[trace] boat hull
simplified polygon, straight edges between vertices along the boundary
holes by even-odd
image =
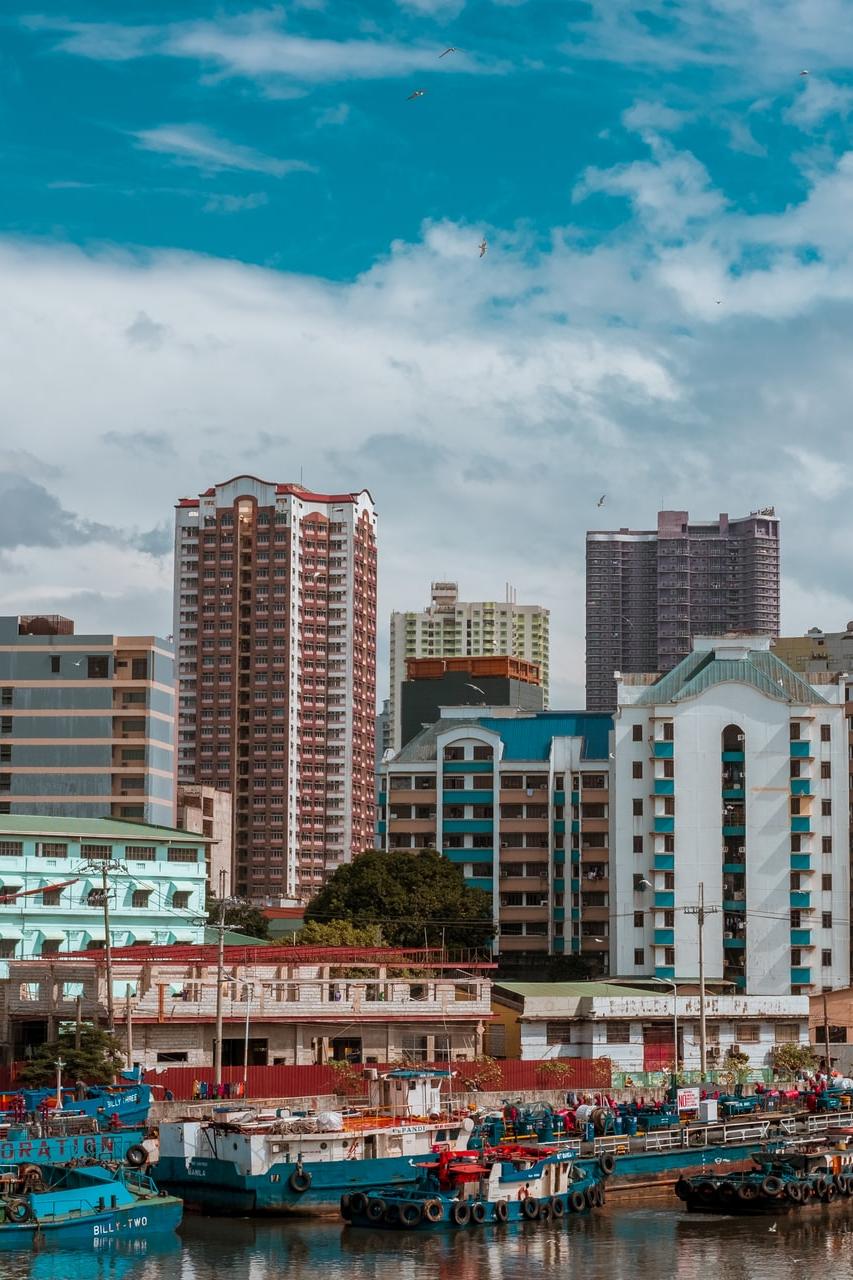
[[[188,1161],[161,1155],[156,1167],[157,1185],[184,1199],[187,1208],[222,1213],[278,1216],[324,1214],[338,1215],[341,1195],[359,1190],[366,1191],[386,1186],[404,1187],[416,1181],[419,1171],[415,1164],[424,1157],[400,1156],[372,1159],[319,1162],[304,1161],[300,1169],[310,1177],[310,1185],[303,1192],[293,1188],[290,1180],[298,1169],[294,1161],[274,1164],[265,1174],[254,1176],[242,1174],[234,1164],[221,1159],[194,1158]]]
[[[83,1244],[101,1247],[112,1241],[138,1240],[156,1235],[174,1232],[180,1224],[182,1216],[182,1206],[180,1201],[170,1196],[159,1196],[141,1201],[137,1204],[123,1208],[109,1209],[83,1217],[17,1224],[7,1223],[0,1225],[0,1250],[23,1249],[37,1244],[78,1245]]]
[[[94,1159],[104,1161],[123,1160],[131,1147],[141,1145],[145,1136],[143,1128],[103,1133],[94,1133],[57,1137],[36,1138],[11,1141],[0,1141],[0,1162],[44,1164],[62,1164],[74,1160]]]

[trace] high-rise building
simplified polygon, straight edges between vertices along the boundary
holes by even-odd
[[[539,669],[545,706],[548,705],[549,673],[549,610],[539,605],[519,605],[512,599],[502,602],[483,601],[465,602],[459,600],[457,582],[431,583],[431,603],[424,611],[392,612],[390,639],[390,688],[392,748],[397,751],[402,744],[401,727],[401,686],[406,677],[406,661],[413,658],[472,656],[483,657],[509,655],[535,663]]]
[[[401,745],[405,745],[426,725],[439,720],[442,707],[468,707],[472,709],[482,706],[519,709],[532,712],[542,711],[544,694],[537,665],[514,657],[494,657],[423,658],[406,660],[406,677],[401,686]]]
[[[664,677],[625,675],[619,683],[610,814],[614,844],[610,902],[616,933],[610,961],[619,975],[694,981],[699,973],[697,909],[701,884],[706,912],[703,932],[705,975],[753,995],[799,995],[849,984],[848,751],[844,680],[829,673],[801,676],[774,656],[767,636],[696,637],[692,653]]]
[[[207,839],[205,850],[208,891],[215,897],[220,898],[232,895],[232,839],[233,825],[232,802],[230,792],[210,786],[183,783],[178,786],[177,801],[177,827],[188,832],[204,835]]]
[[[171,641],[150,636],[75,635],[73,621],[54,614],[0,618],[0,813],[95,818],[118,818],[167,826],[175,825],[174,705],[174,657]]]
[[[723,514],[712,522],[690,521],[686,511],[659,511],[656,530],[590,531],[586,539],[586,677],[587,705],[590,710],[612,710],[616,704],[615,673],[667,672],[691,652],[693,636],[722,634],[732,631],[776,636],[779,629],[779,520],[771,507],[737,520]]]
[[[376,638],[376,515],[370,493],[314,494],[294,484],[277,484],[242,475],[177,504],[174,627],[178,653],[179,711],[178,775],[181,782],[210,785],[232,792],[235,893],[261,902],[291,896],[310,897],[336,867],[372,844],[374,825],[374,742]]]
[[[495,952],[523,964],[551,954],[583,957],[595,973],[607,973],[610,947],[609,865],[613,852],[609,835],[608,749],[612,723],[610,716],[573,712],[528,713],[510,708],[445,708],[436,724],[428,725],[383,767],[384,785],[380,806],[383,847],[395,850],[435,848],[460,867],[468,883],[491,894],[496,931]]]

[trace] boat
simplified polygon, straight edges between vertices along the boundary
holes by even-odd
[[[741,1215],[784,1214],[812,1203],[830,1203],[838,1197],[849,1198],[853,1193],[853,1149],[848,1155],[813,1143],[809,1148],[754,1152],[751,1167],[745,1170],[707,1173],[692,1177],[680,1177],[673,1190],[691,1212],[709,1212]]]
[[[443,1110],[441,1088],[451,1075],[450,1071],[401,1068],[368,1077],[368,1107],[351,1113],[329,1112],[313,1115],[280,1108],[269,1114],[217,1108],[212,1120],[186,1120],[159,1125],[158,1184],[183,1198],[188,1208],[225,1213],[271,1215],[338,1213],[342,1194],[389,1185],[405,1185],[418,1179],[417,1160],[431,1155],[435,1145],[465,1150],[475,1124],[465,1113],[450,1114]]]
[[[578,1162],[573,1153],[560,1147],[509,1145],[470,1153],[440,1152],[435,1160],[418,1165],[418,1180],[413,1186],[388,1186],[342,1195],[340,1208],[343,1219],[353,1227],[379,1227],[401,1230],[451,1229],[526,1221],[544,1222],[571,1214],[585,1214],[604,1203],[606,1172],[594,1162]]]
[[[0,1162],[16,1164],[25,1163],[57,1165],[74,1161],[88,1161],[100,1163],[124,1163],[141,1168],[150,1160],[151,1154],[144,1144],[148,1141],[145,1129],[118,1130],[107,1133],[88,1128],[63,1133],[38,1124],[0,1127]]]
[[[94,1121],[99,1129],[106,1130],[118,1124],[125,1127],[140,1128],[147,1123],[152,1097],[151,1087],[141,1082],[128,1080],[114,1085],[85,1085],[85,1096],[78,1097],[76,1087],[25,1089],[0,1094],[0,1122],[4,1119],[22,1119],[27,1116],[35,1118],[61,1112],[67,1115],[85,1117]],[[57,1095],[61,1096],[61,1106],[57,1106]]]
[[[115,1239],[132,1240],[175,1231],[181,1222],[183,1205],[179,1199],[159,1191],[151,1178],[137,1170],[125,1167],[113,1170],[101,1166],[37,1165],[0,1164],[0,1249],[20,1249],[47,1242],[60,1245],[85,1244],[99,1245]]]

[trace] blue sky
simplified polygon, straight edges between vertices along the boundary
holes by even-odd
[[[847,533],[853,280],[852,27],[838,0],[606,0],[607,4],[426,0],[353,4],[319,0],[273,7],[69,2],[4,7],[0,62],[0,120],[5,188],[0,214],[0,395],[5,422],[0,448],[0,606],[13,612],[48,607],[75,615],[82,629],[169,629],[169,530],[173,500],[243,470],[326,488],[369,486],[381,508],[381,612],[424,604],[430,577],[458,577],[465,595],[503,597],[505,582],[553,608],[555,700],[579,704],[583,679],[583,530],[603,524],[591,495],[608,492],[604,526],[649,525],[661,500],[703,518],[775,503],[783,518],[785,628],[842,627],[853,614]]]

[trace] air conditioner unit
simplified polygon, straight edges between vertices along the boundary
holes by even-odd
[[[729,1049],[730,1056],[739,1055],[741,1051],[739,1044],[732,1044]]]
[[[745,853],[746,849],[745,850],[745,846],[738,846],[738,852],[741,853]]]
[[[719,1060],[720,1054],[719,1046],[708,1046],[706,1052],[707,1059],[711,1062],[715,1062]]]

